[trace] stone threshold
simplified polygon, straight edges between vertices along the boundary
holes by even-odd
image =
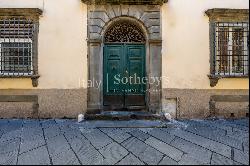
[[[138,111],[102,111],[101,113],[97,114],[85,114],[85,119],[88,120],[165,120],[165,118],[163,115],[148,113],[150,112]]]

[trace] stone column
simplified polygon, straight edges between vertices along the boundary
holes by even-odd
[[[151,80],[149,83],[149,111],[153,113],[159,112],[161,109],[161,95],[162,85],[161,81],[162,73],[162,56],[161,52],[162,48],[162,41],[160,40],[150,40],[149,43],[149,55],[150,53],[149,62],[149,76]],[[157,81],[160,80],[160,82]]]
[[[101,41],[99,40],[90,40],[88,44],[89,49],[88,60],[88,66],[89,72],[88,80],[89,78],[88,97],[88,113],[96,113],[100,110],[102,105],[100,100],[101,96],[100,89],[98,89],[96,85],[96,81],[102,81],[101,76],[102,73],[99,73],[103,70],[101,69],[102,65],[100,64],[102,58],[100,57],[101,47]]]

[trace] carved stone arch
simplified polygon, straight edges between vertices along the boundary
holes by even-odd
[[[88,20],[89,40],[101,40],[103,35],[102,33],[105,28],[106,25],[112,22],[117,19],[126,17],[128,18],[132,18],[136,20],[142,24],[147,29],[148,37],[149,40],[161,40],[161,25],[160,6],[158,5],[112,5],[106,4],[108,5],[89,5],[88,8]]]

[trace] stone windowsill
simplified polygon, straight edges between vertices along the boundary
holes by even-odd
[[[222,75],[224,76],[218,75],[208,75],[208,76],[210,80],[210,85],[211,87],[215,87],[217,84],[219,79],[226,78],[249,78],[249,75],[238,75],[228,76]]]

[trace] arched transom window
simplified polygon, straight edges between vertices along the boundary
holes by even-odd
[[[142,31],[137,25],[129,21],[126,21],[122,20],[124,21],[119,21],[115,23],[109,28],[105,34],[105,43],[145,43],[146,40]]]

